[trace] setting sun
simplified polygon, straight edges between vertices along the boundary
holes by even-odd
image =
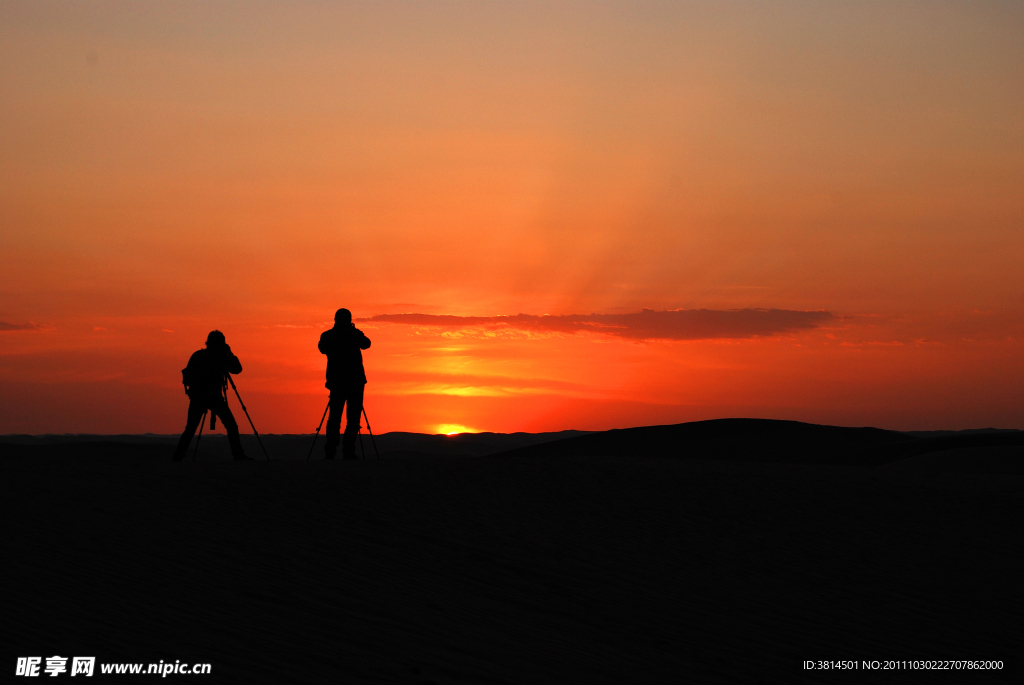
[[[480,431],[458,424],[441,424],[436,427],[436,432],[441,434],[450,435],[448,436],[457,435],[463,433],[475,433]]]

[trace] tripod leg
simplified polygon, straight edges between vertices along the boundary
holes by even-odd
[[[374,449],[376,457],[379,461],[379,452],[377,449],[375,441],[365,408],[363,405],[363,415],[366,420],[368,431],[369,432]]]
[[[317,437],[322,427],[330,406],[330,397],[321,420],[320,424],[317,429],[314,439],[309,452],[307,456],[306,460],[309,460],[316,442]]]
[[[193,457],[193,461],[195,461],[197,455],[199,443],[200,442],[205,422],[207,416],[208,410],[203,412],[204,413],[200,423],[198,436],[196,442]]]
[[[270,458],[266,451],[244,404],[230,374],[226,375],[230,382],[231,386],[234,391],[256,437],[258,442],[268,462]]]

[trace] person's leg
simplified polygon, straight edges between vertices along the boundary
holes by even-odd
[[[228,434],[229,443],[232,455],[235,460],[245,460],[249,459],[245,454],[241,445],[240,440],[238,426],[228,406],[221,398],[220,401],[215,403],[211,407],[211,411],[219,417],[224,427]]]
[[[193,437],[206,410],[205,405],[197,400],[191,400],[188,409],[186,428],[182,434],[173,456],[173,461],[181,461],[185,457],[188,448]]]
[[[345,403],[345,395],[341,392],[332,391],[329,406],[329,413],[325,435],[326,441],[324,449],[326,459],[334,459],[340,439],[340,430],[341,418]]]
[[[355,444],[360,428],[364,387],[362,383],[346,390],[346,398],[348,406],[346,415],[347,421],[343,444],[343,459],[356,459]]]

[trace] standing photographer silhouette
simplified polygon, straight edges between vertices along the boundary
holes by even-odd
[[[325,458],[333,459],[336,454],[339,437],[342,411],[347,403],[347,421],[342,446],[344,459],[355,459],[355,442],[359,431],[365,385],[367,381],[364,369],[361,350],[368,349],[372,343],[352,322],[351,312],[343,308],[336,311],[334,327],[322,333],[318,346],[321,353],[328,356],[325,386],[330,390],[329,413],[326,433]]]
[[[182,461],[195,432],[207,411],[220,418],[228,434],[231,451],[235,460],[251,460],[244,453],[240,442],[237,424],[227,404],[226,397],[227,373],[240,374],[243,368],[226,343],[225,336],[220,331],[214,330],[208,336],[205,349],[201,349],[192,354],[182,374],[186,393],[190,399],[187,418],[187,424],[174,453],[174,461]]]

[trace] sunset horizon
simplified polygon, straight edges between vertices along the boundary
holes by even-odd
[[[317,339],[339,307],[349,308],[374,345],[366,353],[366,407],[377,431],[440,432],[443,425],[498,432],[609,429],[727,417],[756,417],[901,430],[1024,428],[1024,284],[1017,265],[1024,250],[1024,94],[1018,36],[1024,17],[1015,5],[626,4],[489,5],[309,4],[156,3],[145,7],[102,2],[77,5],[7,2],[0,5],[2,232],[0,239],[0,434],[181,432],[187,403],[179,372],[210,330],[222,330],[244,369],[235,380],[261,432],[313,433],[327,398]]]
[[[5,543],[0,662],[18,677],[199,676],[198,683],[508,684],[816,683],[948,675],[975,683],[1018,683],[1024,448],[1024,2],[745,0],[293,0],[0,0],[0,534]]]

